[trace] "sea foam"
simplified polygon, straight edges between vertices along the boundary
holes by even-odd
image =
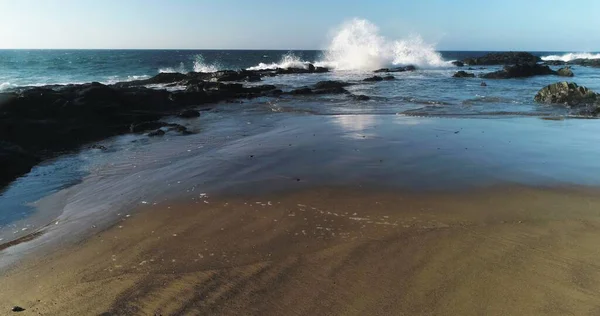
[[[577,59],[600,59],[600,53],[566,53],[568,54],[560,55],[552,55],[541,57],[542,60],[547,61],[561,61],[568,62]]]
[[[288,54],[283,55],[280,61],[275,63],[265,64],[267,63],[259,63],[257,66],[249,67],[248,70],[264,70],[282,68],[303,68],[307,69],[310,62],[306,61],[302,61],[299,57],[295,55],[291,52],[286,53]]]
[[[451,65],[448,61],[444,61],[440,53],[436,51],[433,45],[425,43],[421,37],[417,35],[401,40],[390,40],[380,35],[378,27],[367,20],[356,18],[341,25],[335,32],[328,47],[324,53],[324,59],[312,62],[316,66],[325,67],[336,70],[369,71],[381,68],[394,66],[413,65],[425,68],[445,67]],[[289,53],[282,57],[281,62],[268,64],[263,63],[247,69],[251,70],[257,70],[295,67],[299,68],[306,67],[309,63]]]
[[[204,62],[204,57],[200,54],[194,56],[194,60],[192,64],[191,71],[198,72],[215,72],[220,70],[220,66],[216,64],[208,64]],[[180,62],[179,67],[168,67],[159,69],[159,73],[186,73],[190,71],[186,66],[184,62]]]

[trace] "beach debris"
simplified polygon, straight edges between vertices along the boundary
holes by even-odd
[[[12,312],[20,312],[25,311],[25,309],[19,306],[15,306],[12,308]]]

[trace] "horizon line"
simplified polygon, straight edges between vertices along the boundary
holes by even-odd
[[[274,49],[276,48],[0,48],[0,51],[13,50],[91,50],[104,50],[108,51],[111,50],[134,51],[175,51],[325,51],[328,49],[318,49],[280,48]],[[530,52],[534,53],[539,52],[558,53],[562,52],[571,53],[598,53],[599,51],[569,50],[523,50],[517,49],[501,50],[479,49],[474,50],[460,49],[440,49],[436,52]]]

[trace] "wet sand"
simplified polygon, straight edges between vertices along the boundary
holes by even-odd
[[[0,284],[0,309],[8,312],[14,304],[27,308],[23,315],[154,315],[291,315],[597,315],[600,311],[600,196],[596,190],[575,188],[547,189],[513,186],[471,190],[460,193],[407,193],[400,190],[372,191],[358,188],[326,187],[295,190],[271,195],[236,197],[200,197],[150,206],[129,216],[125,212],[117,224],[75,245],[64,247],[46,256],[27,257],[18,265],[4,272]]]

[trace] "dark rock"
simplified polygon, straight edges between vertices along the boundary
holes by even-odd
[[[158,121],[152,121],[148,122],[144,122],[130,125],[130,132],[133,133],[141,133],[149,130],[158,129],[160,128],[168,125],[169,124],[164,122]]]
[[[389,72],[400,72],[415,71],[416,69],[416,67],[412,65],[408,65],[408,66],[392,68],[384,68],[373,71],[376,73]]]
[[[458,78],[474,78],[475,76],[475,74],[466,72],[464,71],[458,71],[451,77]]]
[[[93,145],[89,148],[92,149],[98,149],[102,151],[106,151],[108,150],[105,146],[96,144]]]
[[[383,80],[388,81],[397,79],[393,76],[391,75],[390,75],[386,76],[385,77],[384,75]]]
[[[487,83],[485,82],[481,82],[480,86],[485,87],[487,86]]]
[[[312,89],[305,87],[306,88],[301,88],[290,91],[290,94],[295,95],[303,95],[312,94]]]
[[[600,59],[575,59],[570,61],[566,64],[574,65],[577,65],[591,67],[600,67]]]
[[[488,79],[502,79],[519,78],[535,76],[540,75],[556,75],[557,73],[545,65],[533,64],[520,64],[513,66],[505,66],[503,70],[485,74],[481,77]]]
[[[12,308],[12,312],[20,312],[25,311],[25,309],[19,306],[15,306]]]
[[[452,64],[458,67],[463,67],[464,65],[464,63],[460,61],[453,61]]]
[[[558,66],[565,65],[568,63],[561,60],[551,60],[549,61],[544,61],[543,64],[548,65]]]
[[[190,110],[185,110],[180,112],[178,115],[179,117],[184,118],[195,118],[200,117],[200,113],[199,111],[188,109]]]
[[[308,71],[311,72],[315,72],[316,69],[314,65],[312,64],[308,64]]]
[[[598,105],[600,101],[600,95],[583,86],[579,86],[575,83],[563,82],[559,82],[547,86],[540,90],[536,95],[534,99],[537,102],[549,104],[563,104],[572,107],[591,105]]]
[[[341,87],[330,87],[332,88],[317,89],[313,90],[313,93],[316,94],[344,94],[349,93],[347,90]]]
[[[367,101],[371,99],[369,96],[363,95],[353,95],[352,98],[358,101]]]
[[[329,72],[329,69],[324,67],[316,67],[314,71],[314,73],[325,73]]]
[[[165,135],[165,131],[161,129],[158,129],[152,132],[148,133],[148,136],[151,137],[161,136]]]
[[[14,144],[2,141],[0,141],[0,167],[0,186],[8,183],[20,175],[30,171],[32,167],[36,165],[39,161],[38,159],[24,150],[20,147]]]
[[[350,83],[339,81],[321,81],[314,85],[315,90],[316,89],[323,89],[338,88],[342,88],[351,85]]]
[[[371,77],[363,79],[363,81],[368,82],[374,82],[383,81],[384,79],[382,77],[378,76],[375,76]]]
[[[532,55],[531,53],[523,52],[502,52],[498,53],[490,53],[484,56],[476,58],[468,58],[463,60],[462,63],[470,65],[498,65],[521,64],[536,63],[541,61],[540,57]]]
[[[561,68],[557,71],[557,73],[559,76],[568,77],[574,77],[574,74],[569,66]]]
[[[183,126],[179,124],[172,123],[168,125],[168,127],[167,131],[172,132],[176,132],[182,135],[187,135],[194,134],[188,130],[187,127]]]

